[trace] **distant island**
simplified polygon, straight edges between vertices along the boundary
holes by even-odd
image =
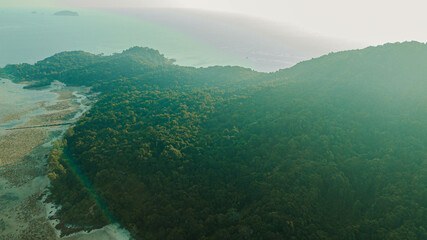
[[[67,10],[63,10],[65,11],[60,11],[53,14],[56,16],[79,16],[78,12],[69,11]]]

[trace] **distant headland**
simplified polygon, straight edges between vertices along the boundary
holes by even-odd
[[[64,11],[60,11],[53,14],[56,16],[79,16],[78,12],[71,11],[65,10]]]

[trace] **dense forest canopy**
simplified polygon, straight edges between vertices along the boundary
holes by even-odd
[[[1,72],[14,76],[16,80],[36,80],[31,87],[43,86],[57,80],[73,85],[87,85],[102,93],[94,106],[66,135],[63,141],[55,147],[49,158],[52,199],[63,207],[59,213],[65,223],[80,226],[101,226],[116,220],[129,230],[136,239],[401,239],[427,239],[426,205],[427,201],[427,45],[415,42],[405,42],[336,53],[300,63],[291,68],[271,73],[261,73],[239,67],[221,67],[197,68],[178,66],[155,50],[135,47],[109,57],[80,52],[63,52],[35,64],[7,65]],[[80,180],[83,174],[87,182]]]

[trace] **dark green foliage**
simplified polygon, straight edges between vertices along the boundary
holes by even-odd
[[[71,224],[75,226],[79,226],[85,228],[98,228],[109,223],[107,217],[103,214],[102,210],[88,190],[84,185],[82,181],[76,174],[75,167],[71,165],[68,154],[64,154],[63,147],[57,144],[51,152],[48,159],[49,171],[48,175],[54,187],[51,190],[51,198],[57,203],[61,203],[61,208],[59,211],[59,216],[62,222],[66,224]]]
[[[172,64],[172,62],[166,58],[157,51],[149,48],[134,47],[124,51],[120,54],[116,54],[108,56],[95,55],[80,51],[64,52],[56,54],[53,56],[40,61],[33,65],[25,64],[19,64],[7,65],[3,70],[5,73],[12,74],[19,80],[24,81],[37,81],[34,85],[28,87],[37,87],[49,85],[54,80],[58,80],[70,85],[81,85],[92,86],[101,81],[123,78],[121,77],[130,77],[144,73],[150,69],[161,65]]]
[[[45,86],[50,84],[53,79],[57,79],[59,74],[64,71],[72,69],[90,65],[100,60],[102,56],[95,55],[88,53],[80,51],[73,51],[69,52],[64,52],[56,54],[53,56],[40,61],[33,65],[27,64],[19,64],[7,65],[4,69],[5,72],[13,75],[17,80],[26,81],[31,80],[29,81],[36,80],[41,82],[38,84],[34,84],[34,87]]]
[[[265,74],[238,67],[193,68],[176,66],[166,60],[156,61],[150,51],[134,48],[85,67],[62,71],[61,80],[68,83],[92,85],[103,92],[99,100],[66,136],[67,148],[77,165],[99,193],[109,209],[136,239],[426,239],[427,159],[427,45],[412,42],[330,54],[275,73]],[[84,207],[85,196],[79,194],[81,190],[66,184],[72,174],[64,164],[66,171],[52,169],[59,177],[53,183],[54,196],[59,203]],[[72,224],[85,224],[77,212],[64,209],[61,214]],[[61,198],[61,192],[78,196],[72,199]],[[126,56],[135,51],[138,56]],[[149,60],[142,60],[146,53]]]

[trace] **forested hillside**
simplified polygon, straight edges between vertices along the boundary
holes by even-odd
[[[427,93],[427,45],[415,42],[407,42],[336,53],[301,63],[291,68],[268,74],[237,67],[194,68],[177,66],[154,50],[143,48],[134,48],[112,56],[98,56],[80,52],[58,54],[34,65],[9,65],[2,70],[18,79],[50,81],[57,79],[68,84],[92,86],[102,93],[93,108],[72,128],[49,158],[52,199],[63,207],[59,213],[65,223],[82,226],[100,226],[116,220],[129,230],[136,239],[421,239],[427,239]],[[79,179],[79,174],[84,174],[93,189]]]

